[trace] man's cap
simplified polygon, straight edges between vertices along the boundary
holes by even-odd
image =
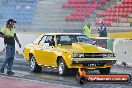
[[[17,23],[15,20],[11,19],[10,19],[7,21],[5,22],[10,22]]]

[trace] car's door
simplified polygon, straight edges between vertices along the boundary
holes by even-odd
[[[46,53],[45,49],[46,50],[48,46],[48,43],[44,42],[46,41],[47,36],[43,36],[39,42],[37,49],[35,50],[34,51],[37,64],[42,65],[46,64],[46,58],[43,57],[46,57],[45,51]],[[45,46],[42,45],[46,44],[45,45]]]
[[[44,48],[46,46],[46,44],[48,44],[48,45],[45,50],[43,50],[44,51],[45,57],[44,58],[46,58],[46,65],[48,65],[48,66],[53,66],[53,67],[56,67],[56,58],[58,57],[56,56],[55,51],[57,50],[55,49],[54,45],[55,46],[55,42],[54,41],[55,39],[54,40],[55,36],[54,35],[49,35],[49,36],[47,36],[45,43],[43,44]],[[47,43],[45,44],[45,43]]]
[[[40,40],[39,47],[40,45],[41,49],[37,50],[36,54],[37,52],[37,62],[42,65],[49,66],[55,66],[53,65],[55,61],[54,62],[52,58],[54,57],[53,52],[54,47],[53,46],[49,46],[51,45],[50,42],[53,37],[52,35],[46,35]]]

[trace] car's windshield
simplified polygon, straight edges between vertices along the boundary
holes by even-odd
[[[56,36],[57,44],[66,45],[73,44],[71,43],[77,42],[81,42],[91,44],[93,45],[94,43],[91,39],[84,35],[58,35]]]

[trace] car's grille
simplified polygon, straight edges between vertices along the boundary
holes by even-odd
[[[93,65],[93,64],[97,66],[102,66],[108,63],[110,63],[115,64],[116,62],[116,60],[92,60],[94,61],[90,60],[84,61],[78,60],[74,60],[73,59],[72,64],[82,64],[84,66]]]
[[[84,63],[81,65],[86,66],[104,66],[105,64],[106,63],[96,64],[92,64]]]
[[[103,54],[102,54],[98,53],[100,54],[95,53],[89,54],[91,53],[85,53],[84,56],[84,58],[103,58]]]

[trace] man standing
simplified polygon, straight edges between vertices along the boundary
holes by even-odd
[[[12,68],[14,58],[15,52],[15,39],[21,49],[21,44],[20,44],[18,39],[16,35],[15,26],[14,28],[14,23],[18,23],[12,19],[9,19],[6,24],[6,27],[2,28],[1,32],[0,33],[0,37],[4,38],[4,43],[6,47],[6,57],[4,61],[3,62],[2,66],[0,70],[1,73],[4,73],[4,69],[6,65],[7,64],[8,64],[7,67],[7,74],[9,75],[13,75],[14,73],[11,68]]]
[[[89,36],[87,37],[91,37],[91,29],[89,25],[84,25],[83,30],[84,35]]]
[[[107,37],[107,33],[106,26],[103,21],[100,21],[99,26],[98,24],[98,29],[99,37]]]

